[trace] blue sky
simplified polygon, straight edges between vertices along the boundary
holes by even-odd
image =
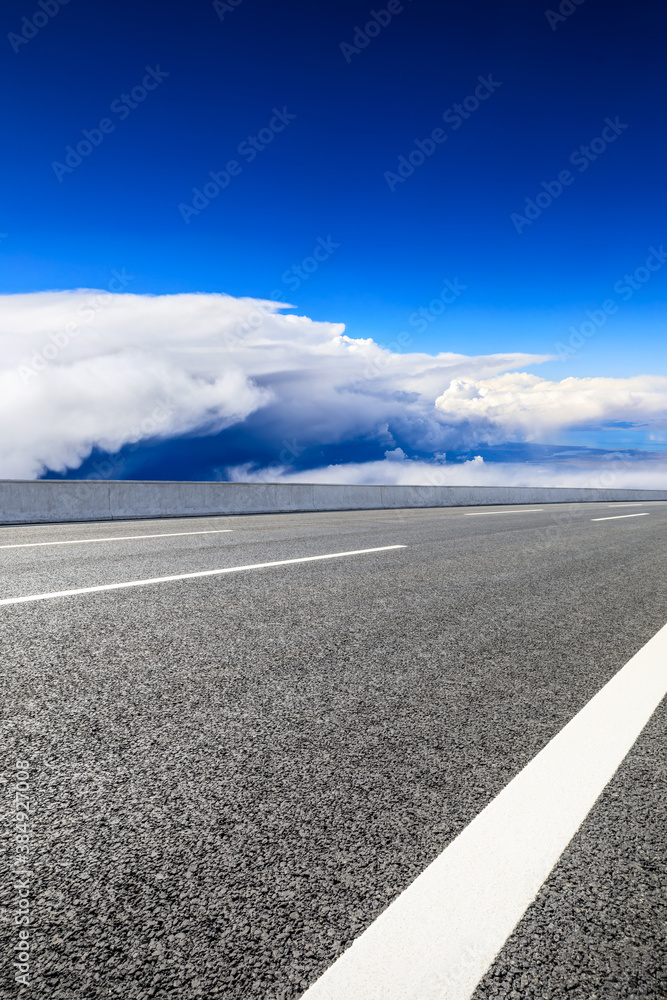
[[[543,378],[625,377],[666,371],[665,308],[667,268],[645,269],[667,243],[664,194],[665,158],[664,50],[667,10],[656,0],[628,4],[595,0],[548,5],[531,2],[392,0],[391,17],[386,3],[243,0],[180,4],[111,2],[7,0],[3,6],[5,147],[1,294],[109,286],[113,269],[132,276],[124,290],[139,296],[194,292],[270,298],[279,294],[312,320],[346,324],[348,336],[390,345],[402,331],[410,332],[410,351],[474,355],[504,352],[562,355],[538,367]],[[195,214],[183,209],[231,160],[236,163],[226,187]],[[604,320],[578,349],[562,349],[591,312]],[[307,274],[315,248],[327,244],[328,257]],[[446,279],[461,291],[443,306],[440,299]],[[82,140],[87,155],[69,154]],[[598,312],[611,299],[615,311]]]

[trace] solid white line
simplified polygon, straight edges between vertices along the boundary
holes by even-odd
[[[506,511],[477,512],[465,513],[464,516],[483,516],[493,514],[517,514],[531,512],[541,512],[544,510],[540,508],[536,509],[526,509]]]
[[[650,516],[649,512],[643,512],[639,513],[635,513],[626,515],[619,515],[596,518],[590,519],[593,521],[601,521],[613,519],[619,519],[632,517],[643,516]]]
[[[22,543],[0,545],[0,549],[9,549],[57,545],[82,544],[94,542],[110,542],[115,541],[167,537],[174,537],[184,535],[198,535],[214,533],[225,533],[230,532],[234,529],[214,529],[208,530],[140,535],[126,536],[115,536],[100,538],[50,541],[46,542]]]
[[[667,625],[632,658],[350,947],[302,997],[306,1000],[468,1000],[530,904],[667,691]]]
[[[2,599],[0,605],[9,605],[69,596],[128,588],[175,581],[205,577],[258,569],[323,560],[398,549],[407,547],[401,544],[387,546],[304,557],[224,568],[118,583],[94,586],[41,594]]]

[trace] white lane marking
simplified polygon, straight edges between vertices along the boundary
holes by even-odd
[[[601,521],[613,519],[619,519],[632,517],[643,516],[650,516],[649,512],[642,512],[640,513],[636,513],[625,515],[605,516],[607,517],[596,518],[590,519],[593,521]]]
[[[230,532],[234,529],[212,529],[195,531],[166,533],[126,536],[115,536],[99,538],[50,541],[46,542],[20,543],[0,545],[0,549],[9,549],[57,545],[84,544],[95,542],[109,542],[123,540],[145,539],[165,537],[174,537],[184,535],[200,535],[214,533],[225,533]]]
[[[517,514],[531,512],[543,512],[542,507],[537,509],[526,509],[506,511],[487,511],[481,512],[465,513],[464,516],[482,516],[494,514]]]
[[[2,599],[0,605],[9,605],[69,596],[143,586],[161,583],[219,575],[250,570],[317,561],[405,548],[403,544],[393,545],[319,555],[215,569],[119,583],[108,584],[40,594]]]
[[[468,1000],[539,891],[558,860],[667,692],[667,624],[629,661],[311,987],[302,997],[308,1000]]]

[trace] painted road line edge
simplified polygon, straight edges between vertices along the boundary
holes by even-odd
[[[393,545],[296,558],[208,570],[125,582],[93,586],[40,594],[1,599],[0,606],[10,605],[85,594],[122,589],[176,581],[220,575],[251,570],[318,561],[405,548],[402,543]]]
[[[233,531],[233,529],[211,529],[197,531],[162,533],[140,535],[124,536],[114,536],[98,538],[66,540],[58,540],[43,542],[21,543],[16,543],[0,545],[0,550],[43,546],[77,544],[84,544],[96,542],[108,542],[125,540],[146,539],[209,534],[216,533],[228,533]]]
[[[304,994],[301,1000],[469,1000],[480,982],[664,696],[667,691],[667,624],[629,661]]]

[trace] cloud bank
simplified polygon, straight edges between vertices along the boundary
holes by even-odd
[[[660,456],[630,457],[623,453],[569,463],[487,462],[480,456],[458,462],[410,460],[397,448],[381,460],[328,466],[312,470],[296,471],[284,465],[255,470],[249,463],[229,469],[229,480],[241,482],[287,482],[382,485],[484,486],[614,488],[667,489],[667,463]]]
[[[390,452],[400,448],[427,456],[506,441],[550,441],[571,428],[599,428],[614,422],[645,425],[661,433],[667,422],[667,377],[641,376],[625,379],[573,379],[551,382],[520,370],[547,360],[544,356],[512,353],[472,357],[447,352],[431,355],[404,350],[409,344],[383,349],[372,340],[347,337],[344,325],[287,314],[280,303],[213,294],[150,296],[80,290],[0,296],[0,424],[0,478],[35,478],[50,470],[61,473],[78,468],[94,448],[111,454],[128,445],[192,434],[216,435],[230,428],[247,429],[250,439],[274,442],[276,456],[285,442],[292,442],[294,454],[313,446],[331,446],[366,441]],[[306,478],[389,475],[427,475],[430,463],[387,461],[306,470]],[[251,449],[244,464],[236,464],[232,477],[243,466],[246,476],[261,475]],[[456,475],[476,476],[479,466],[457,464]],[[230,464],[222,446],[215,465],[222,470]],[[276,474],[290,475],[288,460]]]

